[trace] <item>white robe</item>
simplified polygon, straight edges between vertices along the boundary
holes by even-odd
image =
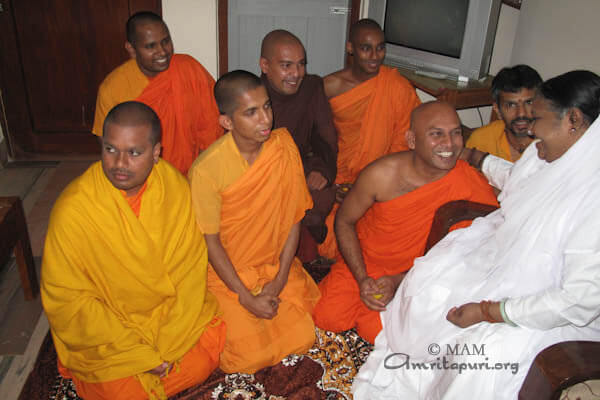
[[[383,331],[376,338],[374,349],[353,382],[354,399],[515,399],[536,354],[554,343],[569,340],[600,340],[600,185],[600,117],[588,130],[563,156],[551,163],[538,159],[536,144],[530,145],[515,164],[490,156],[484,162],[484,173],[493,184],[503,190],[499,198],[502,207],[484,218],[477,218],[470,227],[451,232],[424,256],[417,259],[382,316]],[[491,324],[483,322],[462,330],[444,318],[451,307],[483,300],[499,301],[507,298],[506,313],[517,327],[502,323]]]

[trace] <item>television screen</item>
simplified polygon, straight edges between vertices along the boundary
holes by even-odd
[[[384,31],[387,42],[403,46],[456,58],[460,58],[469,7],[469,0],[388,0],[386,5]]]

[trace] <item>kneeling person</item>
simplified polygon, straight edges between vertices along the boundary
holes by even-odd
[[[49,321],[62,375],[73,379],[79,396],[86,399],[161,399],[204,381],[217,366],[225,338],[225,324],[217,316],[218,302],[207,290],[207,249],[202,235],[194,221],[189,187],[184,177],[171,165],[160,159],[160,121],[152,109],[138,101],[118,104],[110,111],[104,123],[102,161],[94,164],[64,190],[53,208],[45,245],[42,269],[42,301]]]
[[[382,328],[379,314],[393,297],[398,286],[415,258],[423,254],[435,212],[441,205],[454,200],[464,200],[497,205],[493,189],[477,171],[458,158],[463,146],[460,121],[453,107],[446,103],[434,101],[419,106],[412,112],[410,130],[405,134],[410,151],[395,153],[380,158],[364,169],[342,204],[335,220],[335,231],[342,259],[338,259],[327,276],[320,284],[322,296],[314,311],[315,324],[321,328],[337,332],[357,327],[359,335],[372,343]]]
[[[215,86],[215,97],[221,113],[220,123],[229,132],[202,153],[194,163],[189,173],[196,219],[205,236],[209,252],[209,288],[217,297],[228,327],[225,349],[221,357],[220,368],[226,372],[252,373],[261,368],[275,364],[290,353],[305,352],[314,343],[315,335],[311,313],[320,296],[317,286],[294,256],[298,243],[300,222],[312,204],[297,147],[287,130],[283,128],[272,131],[272,113],[266,89],[259,78],[247,71],[233,71],[221,77]]]

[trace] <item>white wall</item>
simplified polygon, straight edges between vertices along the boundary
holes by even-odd
[[[600,14],[600,0],[525,0],[521,9],[516,37],[511,60],[513,64],[526,63],[536,68],[544,80],[574,69],[587,69],[600,74],[600,53],[597,48],[600,37],[598,29],[598,18]]]
[[[163,18],[168,25],[173,41],[176,52],[190,54],[200,62],[214,78],[218,78],[218,59],[217,0],[162,0],[162,6]]]

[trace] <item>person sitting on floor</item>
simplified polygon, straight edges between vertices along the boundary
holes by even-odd
[[[409,129],[410,113],[420,102],[415,90],[407,79],[402,76],[396,69],[381,65],[386,54],[384,33],[376,22],[370,19],[362,19],[351,26],[346,50],[353,58],[352,65],[324,77],[325,93],[329,99],[338,135],[339,152],[337,162],[337,175],[335,181],[339,188],[338,195],[338,202],[342,201],[348,189],[354,182],[363,168],[373,161],[387,154],[408,149],[404,134]],[[328,231],[325,241],[319,247],[319,254],[329,258],[335,258],[337,251],[336,241],[333,229],[335,214],[338,208],[337,203],[326,220]]]
[[[161,130],[159,118],[151,108],[139,102],[127,102],[118,105],[109,112],[104,122],[102,160],[94,164],[63,191],[52,210],[43,256],[41,296],[58,356],[60,373],[74,382],[79,396],[87,400],[104,399],[161,399],[204,381],[217,366],[225,340],[225,325],[218,315],[218,301],[207,290],[207,249],[202,235],[194,221],[189,184],[173,166],[159,158]]]
[[[173,165],[184,175],[199,153],[224,133],[218,123],[218,110],[212,94],[214,80],[202,65],[191,56],[183,54],[174,54],[173,45],[168,28],[160,16],[153,13],[144,11],[132,15],[127,22],[126,27],[127,39],[125,47],[131,59],[113,70],[100,85],[97,98],[94,122],[92,131],[95,135],[102,136],[104,119],[111,108],[124,101],[136,100],[151,106],[161,119],[162,129],[162,157]]]
[[[493,189],[481,175],[464,161],[458,159],[463,147],[461,124],[455,109],[447,103],[435,101],[419,105],[412,113],[410,130],[405,134],[410,151],[394,153],[378,159],[363,170],[338,211],[335,223],[336,235],[341,255],[320,285],[322,296],[314,311],[315,324],[322,329],[338,332],[356,327],[360,336],[373,343],[382,326],[379,314],[393,298],[395,291],[416,257],[423,254],[435,212],[441,205],[454,200],[468,200],[476,202],[497,205]]]
[[[320,294],[317,286],[294,255],[297,249],[301,220],[312,205],[297,147],[286,128],[271,130],[273,117],[267,90],[258,77],[248,72],[239,70],[225,74],[215,84],[215,97],[221,113],[220,122],[228,132],[199,156],[189,171],[196,220],[206,239],[211,267],[208,278],[209,290],[216,295],[228,327],[225,348],[221,357],[220,368],[226,372],[252,373],[264,367],[274,365],[291,353],[300,353],[309,349],[315,340],[315,329],[311,314]]]
[[[506,67],[499,71],[492,81],[491,91],[493,100],[493,109],[500,119],[475,130],[468,139],[465,146],[469,148],[475,148],[479,150],[513,162],[519,159],[525,149],[533,139],[529,134],[532,122],[532,105],[537,89],[542,82],[540,75],[532,68],[526,65],[519,65],[512,67]]]
[[[322,78],[316,75],[306,74],[306,53],[303,45],[296,36],[286,30],[274,30],[264,37],[261,48],[260,67],[262,71],[261,80],[267,89],[271,102],[275,128],[284,127],[288,129],[297,145],[302,159],[308,187],[314,204],[302,220],[298,257],[303,262],[311,262],[318,261],[317,243],[322,243],[326,237],[327,229],[325,225],[325,219],[332,209],[335,199],[336,188],[334,184],[337,169],[336,165],[337,153],[337,133],[334,126],[330,107],[324,91]]]
[[[501,189],[499,209],[483,218],[477,218],[470,227],[451,232],[423,257],[418,258],[381,316],[384,328],[375,341],[375,348],[355,378],[353,386],[354,399],[453,399],[466,397],[480,399],[515,399],[536,355],[545,348],[559,342],[574,340],[598,340],[600,333],[600,209],[597,202],[600,197],[600,118],[600,76],[588,71],[573,71],[543,82],[534,100],[532,132],[536,139],[515,164],[475,150],[465,149],[464,157],[474,164],[481,164],[483,172],[493,185]]]

